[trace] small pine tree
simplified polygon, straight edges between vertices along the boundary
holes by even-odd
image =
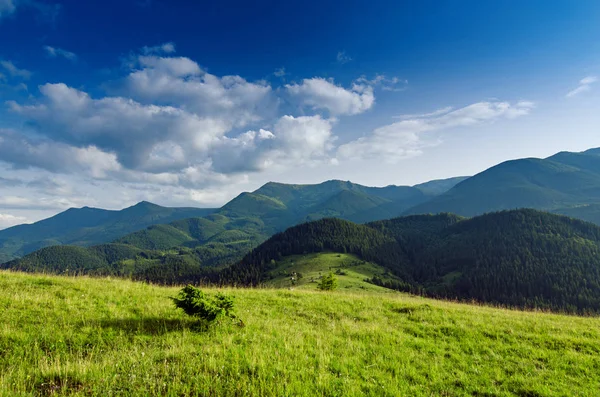
[[[237,317],[233,311],[234,304],[232,298],[221,293],[211,296],[207,295],[200,290],[190,285],[188,285],[179,292],[178,296],[172,299],[176,307],[181,309],[190,316],[197,318],[206,325],[208,325],[223,317],[228,317],[235,320]]]
[[[318,286],[319,289],[325,291],[332,291],[336,289],[338,285],[338,281],[337,278],[333,272],[329,272],[328,274],[323,276]]]

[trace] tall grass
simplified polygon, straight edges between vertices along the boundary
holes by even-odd
[[[0,396],[56,395],[145,396],[492,396],[600,396],[600,319],[516,311],[435,301],[398,294],[380,294],[373,292],[333,292],[229,289],[225,292],[234,296],[238,313],[246,327],[225,322],[205,332],[194,331],[193,321],[176,311],[170,299],[178,290],[119,280],[57,277],[0,272]]]

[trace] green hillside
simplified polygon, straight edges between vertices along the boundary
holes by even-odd
[[[434,297],[477,301],[521,307],[542,308],[572,312],[600,312],[600,227],[578,220],[533,210],[517,210],[488,214],[470,219],[465,219],[449,214],[406,217],[363,225],[335,219],[326,219],[297,226],[274,236],[243,258],[240,262],[221,273],[221,281],[249,285],[258,285],[267,282],[281,259],[289,256],[330,251],[355,254],[364,260],[379,264],[398,278],[394,280],[372,280],[379,285]]]
[[[0,305],[3,314],[0,320],[0,395],[5,396],[248,396],[499,396],[594,396],[600,388],[600,319],[515,311],[437,301],[393,293],[228,289],[224,292],[234,297],[236,311],[243,320],[244,328],[225,322],[207,332],[194,332],[193,323],[182,312],[176,311],[169,298],[176,295],[177,289],[119,280],[40,276],[0,272]]]
[[[0,231],[0,263],[29,253],[48,246],[63,245],[89,246],[109,242],[135,231],[143,229],[153,224],[166,223],[179,219],[206,216],[215,210],[211,209],[191,208],[171,208],[163,207],[147,202],[141,202],[134,206],[118,211],[113,211],[86,207],[79,209],[72,208],[53,217],[32,224],[20,225]]]
[[[366,291],[391,292],[392,290],[373,284],[369,280],[375,278],[388,281],[401,281],[380,266],[363,260],[354,255],[334,253],[316,253],[314,254],[288,256],[275,263],[275,267],[266,274],[265,287],[317,290],[319,281],[323,275],[334,272],[338,281],[338,289],[346,291]]]
[[[594,150],[581,153],[573,153],[563,152],[546,159],[523,159],[505,162],[459,183],[451,189],[427,202],[419,204],[408,210],[405,214],[415,214],[448,212],[466,216],[472,216],[494,211],[521,208],[531,208],[550,211],[576,206],[600,203],[600,158]],[[583,219],[594,219],[587,216]]]

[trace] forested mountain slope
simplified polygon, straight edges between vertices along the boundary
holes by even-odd
[[[109,242],[135,231],[142,229],[154,224],[170,222],[179,219],[209,215],[215,209],[191,208],[171,208],[163,207],[147,202],[141,202],[133,206],[117,211],[86,207],[78,209],[72,208],[53,217],[31,224],[18,225],[4,230],[0,230],[0,263],[29,253],[47,246],[69,244],[67,245],[87,246]]]
[[[218,210],[206,216],[178,220],[167,224],[157,224],[118,238],[113,242],[120,246],[133,246],[132,256],[112,262],[98,255],[95,250],[75,250],[70,247],[57,247],[7,263],[4,267],[25,270],[39,270],[56,271],[66,258],[72,258],[70,270],[74,272],[126,275],[158,282],[173,282],[204,277],[205,268],[222,267],[236,262],[251,249],[265,240],[274,233],[307,220],[333,216],[360,221],[368,221],[396,216],[411,205],[426,200],[429,196],[418,188],[398,186],[374,188],[341,181],[329,181],[316,185],[289,185],[277,183],[268,183],[253,193],[243,193]],[[441,180],[429,183],[428,189],[439,190],[453,182]],[[83,264],[85,258],[96,257],[87,265]]]
[[[578,220],[533,210],[515,210],[488,214],[465,220],[449,214],[404,217],[365,225],[357,225],[346,221],[326,219],[297,226],[274,236],[246,256],[239,263],[221,272],[221,282],[254,285],[260,284],[271,269],[277,266],[277,262],[286,256],[327,251],[350,253],[385,267],[401,279],[403,283],[390,283],[386,286],[429,296],[480,301],[514,306],[546,308],[576,312],[600,312],[600,227]]]

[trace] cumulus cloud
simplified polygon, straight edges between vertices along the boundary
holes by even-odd
[[[7,61],[3,60],[5,61],[0,61],[0,66],[1,66],[7,71],[10,76],[22,78],[28,80],[31,76],[31,72],[27,70],[23,69],[20,69],[14,65],[11,61]]]
[[[581,80],[580,81],[578,87],[567,93],[566,96],[568,98],[572,97],[584,92],[591,90],[592,85],[596,83],[598,80],[597,76],[588,76]]]
[[[93,177],[100,178],[106,177],[107,172],[119,170],[120,166],[114,154],[106,153],[93,146],[80,148],[46,139],[34,139],[10,130],[0,130],[0,162],[8,163],[16,169],[34,167],[61,173],[80,173],[84,172]]]
[[[239,76],[226,76],[220,77],[207,73],[195,62],[188,58],[182,57],[174,57],[142,56],[138,58],[138,67],[129,74],[126,80],[126,87],[127,93],[137,100],[142,102],[175,106],[200,116],[219,117],[237,127],[242,127],[250,123],[259,121],[267,115],[273,115],[277,102],[272,96],[272,88],[264,82],[251,83]]]
[[[62,84],[47,84],[39,88],[43,95],[42,101],[36,105],[23,106],[13,102],[9,104],[12,110],[36,122],[40,127],[40,133],[69,144],[84,147],[93,146],[108,152],[115,153],[120,163],[128,168],[159,171],[166,166],[175,167],[181,166],[180,162],[186,160],[177,156],[177,150],[169,150],[164,143],[177,142],[173,147],[184,145],[190,151],[206,151],[218,136],[222,136],[228,129],[226,120],[199,117],[199,116],[171,106],[143,105],[133,100],[120,97],[92,98],[86,93]]]
[[[44,46],[44,49],[48,55],[49,56],[53,58],[60,57],[58,56],[63,57],[68,60],[73,61],[73,62],[77,60],[78,56],[74,53],[63,49],[50,46]]]
[[[227,173],[243,171],[263,171],[274,167],[289,166],[300,166],[327,160],[329,151],[332,149],[335,138],[332,133],[332,121],[324,119],[320,116],[306,116],[296,117],[287,115],[282,117],[276,122],[271,131],[261,129],[257,131],[249,131],[233,139],[225,138],[218,149],[220,156],[213,156],[213,167],[218,172]]]
[[[324,109],[328,111],[333,115],[354,115],[362,113],[371,108],[375,102],[373,87],[367,84],[360,82],[354,83],[350,89],[343,88],[342,86],[336,85],[333,81],[315,77],[310,79],[304,79],[301,84],[289,84],[285,86],[288,93],[292,98],[300,102],[302,105],[311,107],[314,109]]]
[[[521,101],[514,104],[506,102],[480,102],[452,111],[441,111],[420,115],[414,118],[406,118],[398,122],[378,128],[368,135],[340,146],[337,152],[338,157],[342,159],[369,159],[380,158],[392,163],[401,159],[421,154],[424,147],[435,144],[437,140],[429,140],[422,135],[426,133],[459,127],[465,127],[487,123],[502,119],[512,119],[529,114],[535,105],[528,101]]]

